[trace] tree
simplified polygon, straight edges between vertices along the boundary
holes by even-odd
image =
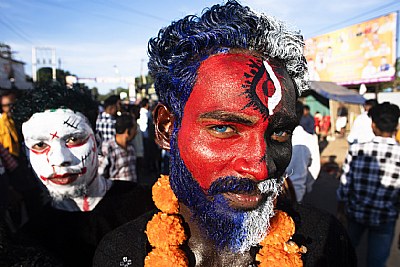
[[[46,84],[53,81],[52,74],[52,68],[49,67],[39,68],[37,75],[37,83],[40,84]],[[60,69],[56,69],[56,81],[63,85],[65,85],[66,84],[65,77],[70,75],[72,74],[68,71],[65,71]]]

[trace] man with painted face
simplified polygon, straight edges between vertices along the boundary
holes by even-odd
[[[154,111],[157,141],[162,148],[171,150],[170,177],[162,176],[153,188],[153,199],[159,210],[146,214],[108,234],[101,242],[95,253],[94,266],[303,266],[355,266],[354,252],[342,227],[331,215],[295,204],[275,203],[285,177],[285,169],[291,158],[291,132],[296,126],[295,102],[301,91],[307,89],[306,74],[306,63],[302,54],[303,44],[301,36],[286,29],[282,23],[268,16],[256,13],[234,1],[229,1],[224,5],[216,5],[205,11],[201,17],[188,16],[161,30],[156,38],[151,39],[149,45],[149,69],[155,80],[155,85],[161,104]]]
[[[105,234],[120,225],[135,218],[146,211],[154,208],[151,198],[151,191],[134,183],[122,181],[112,181],[97,174],[98,164],[97,146],[93,129],[95,124],[97,113],[97,105],[87,90],[77,89],[69,89],[55,85],[33,89],[17,102],[13,111],[16,122],[21,126],[28,157],[33,170],[46,189],[50,200],[36,216],[32,217],[21,231],[21,235],[30,239],[45,247],[63,261],[66,266],[90,266],[96,245]]]

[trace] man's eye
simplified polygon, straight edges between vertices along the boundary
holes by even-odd
[[[69,137],[66,141],[66,145],[69,146],[75,146],[81,144],[83,141],[83,139],[75,137]]]
[[[216,125],[208,127],[208,132],[209,130],[210,134],[216,137],[223,138],[227,138],[237,134],[237,132],[235,128],[231,126],[227,125]]]
[[[291,137],[291,131],[286,130],[288,131],[279,130],[281,131],[276,131],[271,135],[271,139],[280,142],[287,142]]]
[[[37,143],[32,146],[32,149],[37,150],[35,151],[40,151],[45,150],[48,146],[47,144],[41,141]]]

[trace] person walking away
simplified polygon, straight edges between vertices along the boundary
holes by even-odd
[[[394,233],[396,221],[399,215],[400,195],[400,146],[394,138],[400,114],[399,106],[385,102],[370,109],[368,113],[372,120],[372,128],[375,136],[371,141],[360,143],[353,143],[350,147],[343,166],[343,173],[340,179],[340,184],[337,190],[338,206],[338,218],[347,223],[348,232],[354,246],[358,246],[364,232],[368,232],[368,243],[367,262],[369,267],[384,267],[389,255]]]

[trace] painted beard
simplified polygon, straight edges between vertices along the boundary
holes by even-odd
[[[73,187],[63,189],[62,192],[61,192],[57,190],[48,190],[54,204],[56,204],[64,201],[67,199],[71,199],[81,197],[87,194],[88,188],[89,187],[85,184],[80,184]]]
[[[219,250],[226,248],[234,252],[242,252],[250,250],[251,247],[256,245],[265,238],[270,225],[270,219],[274,214],[274,201],[280,192],[284,180],[280,178],[271,178],[258,183],[246,178],[232,177],[222,177],[213,182],[209,189],[206,193],[201,189],[197,181],[194,179],[181,158],[177,143],[177,127],[175,127],[171,140],[171,169],[170,178],[171,186],[179,201],[186,205],[192,211],[193,217],[199,224],[206,233],[210,239],[214,241]],[[224,198],[223,193],[248,193],[253,192],[258,189],[264,196],[264,200],[258,207],[253,210],[238,210],[229,206],[228,201]]]

